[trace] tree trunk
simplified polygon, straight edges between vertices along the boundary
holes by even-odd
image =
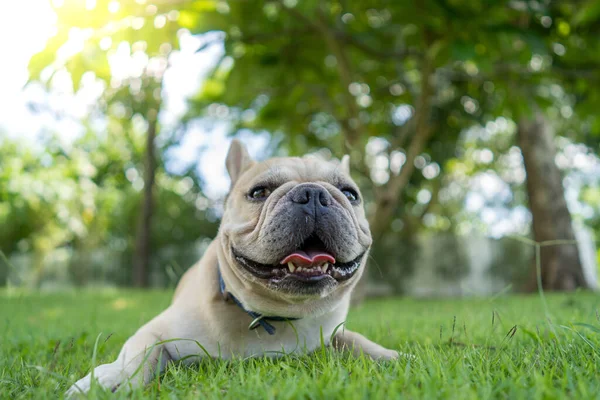
[[[153,194],[156,168],[155,149],[155,140],[157,128],[157,119],[158,111],[151,108],[148,112],[148,125],[144,166],[144,184],[141,211],[138,223],[136,241],[136,248],[133,263],[133,283],[135,287],[147,287],[149,283],[149,268],[150,254],[151,230],[153,211]]]
[[[561,173],[555,163],[556,149],[554,143],[554,133],[542,114],[538,113],[533,120],[522,119],[518,126],[518,140],[523,156],[527,179],[527,189],[533,222],[533,233],[536,243],[558,240],[575,241],[571,217],[565,199]],[[587,287],[576,244],[557,244],[541,247],[541,281],[543,290],[573,290],[579,287]],[[535,261],[533,265],[532,278],[527,289],[534,290],[537,286],[537,274]]]
[[[0,249],[0,288],[3,287],[7,286],[8,282],[10,261],[9,261],[7,256]]]
[[[415,110],[415,131],[406,153],[406,160],[399,174],[391,176],[387,184],[381,188],[375,188],[375,210],[369,219],[371,233],[374,241],[380,240],[383,234],[388,231],[393,220],[403,191],[408,184],[415,170],[414,162],[417,156],[421,154],[431,137],[433,130],[429,119],[431,112],[431,101],[434,94],[434,90],[431,85],[430,79],[435,71],[433,61],[424,56],[421,66],[421,75],[420,91]],[[352,297],[352,304],[357,305],[362,303],[367,294],[368,274],[366,270],[354,291]]]

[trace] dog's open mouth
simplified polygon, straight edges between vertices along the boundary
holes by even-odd
[[[262,264],[249,259],[232,249],[235,259],[247,270],[259,278],[276,280],[287,277],[296,279],[305,282],[315,282],[323,279],[332,278],[338,281],[343,281],[348,279],[354,275],[358,269],[362,260],[363,254],[348,262],[342,263],[336,262],[334,255],[327,251],[325,246],[320,239],[315,236],[310,236],[299,248],[283,258],[279,264],[274,265]]]

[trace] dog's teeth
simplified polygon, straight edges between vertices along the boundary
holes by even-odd
[[[288,262],[288,267],[291,273],[293,273],[294,272],[296,268],[292,262],[290,262],[292,261]]]
[[[333,277],[336,278],[340,278],[341,276],[341,275],[338,271],[334,269],[333,273]]]
[[[329,265],[328,263],[324,263],[321,267],[322,272],[325,273],[327,272]]]

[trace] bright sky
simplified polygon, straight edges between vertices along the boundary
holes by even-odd
[[[0,15],[4,16],[0,29],[0,48],[10,58],[1,65],[0,77],[0,133],[30,141],[32,146],[36,146],[36,138],[45,128],[58,133],[68,142],[83,131],[76,118],[84,116],[88,107],[93,105],[97,90],[92,87],[75,95],[62,88],[59,76],[56,93],[48,94],[38,87],[29,87],[23,90],[28,78],[27,65],[31,56],[43,49],[46,41],[55,31],[56,18],[47,0],[27,0],[11,1],[1,0]],[[180,146],[169,153],[172,158],[168,164],[175,171],[185,165],[196,164],[199,171],[207,182],[207,196],[218,197],[227,192],[229,183],[224,166],[224,160],[231,139],[225,136],[227,126],[220,124],[207,131],[196,125],[187,135]],[[223,50],[221,45],[213,45],[200,54],[194,52],[202,43],[204,39],[188,35],[181,38],[181,52],[174,54],[171,59],[171,66],[165,76],[166,110],[161,116],[166,127],[185,112],[185,99],[196,92],[203,76],[207,73]],[[268,140],[266,136],[246,135],[244,139],[254,157],[261,157]],[[58,120],[46,112],[33,112],[27,105],[32,102],[42,104],[67,116]],[[128,68],[126,59],[121,68]],[[208,146],[211,151],[205,151]]]
[[[19,1],[4,1],[0,8],[0,13],[3,17],[0,26],[0,47],[4,56],[0,76],[0,129],[12,135],[31,135],[39,129],[39,123],[28,111],[26,107],[26,94],[21,90],[28,78],[27,67],[28,61],[31,55],[43,49],[45,39],[52,34],[55,22],[55,18],[48,3],[42,0],[21,0]]]

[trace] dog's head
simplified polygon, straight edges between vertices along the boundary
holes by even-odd
[[[263,311],[276,312],[282,302],[287,305],[312,303],[325,299],[336,300],[349,293],[362,274],[368,251],[372,241],[360,191],[350,176],[347,155],[340,163],[327,161],[312,157],[296,158],[275,158],[262,162],[253,161],[242,144],[234,140],[229,151],[226,164],[231,180],[231,190],[228,196],[219,233],[222,253],[227,260],[228,271],[224,272],[233,282],[238,296],[247,303],[259,297]]]

